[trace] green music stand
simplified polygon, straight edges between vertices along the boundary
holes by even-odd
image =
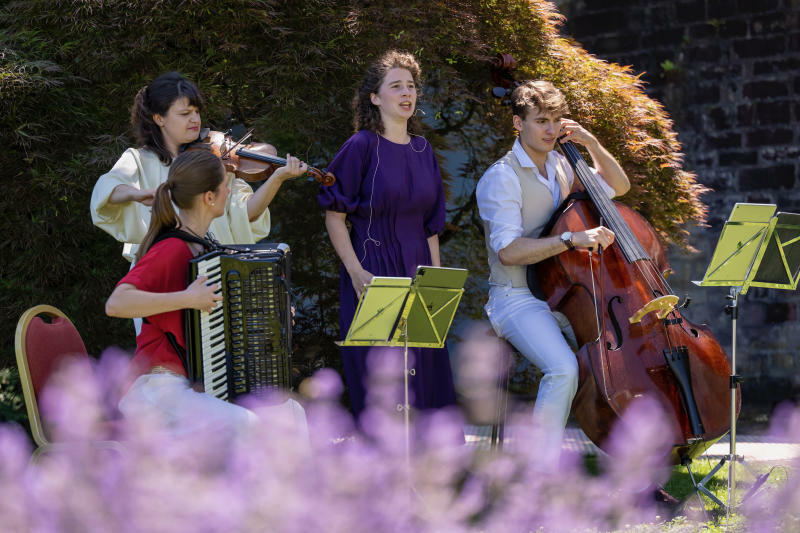
[[[407,461],[410,461],[409,400],[408,376],[414,374],[414,370],[408,370],[408,347],[442,348],[464,291],[463,287],[468,275],[467,269],[424,266],[419,266],[414,278],[402,277],[375,277],[365,288],[344,341],[336,343],[342,346],[387,346],[404,348],[404,406],[406,450]]]
[[[735,482],[734,463],[742,460],[736,456],[736,389],[742,378],[736,374],[736,327],[738,316],[738,297],[752,287],[762,287],[795,290],[800,278],[800,215],[781,212],[775,214],[776,208],[775,204],[758,204],[736,203],[724,227],[702,282],[693,282],[701,286],[731,286],[728,298],[732,301],[727,307],[732,319],[732,346],[730,387],[731,393],[731,422],[729,455],[723,458],[700,483],[695,483],[695,488],[704,494],[721,507],[725,507],[728,519],[735,500]],[[705,484],[724,464],[728,460],[728,504],[725,505],[705,488]],[[763,475],[744,497],[743,501],[753,494],[767,478]]]
[[[735,286],[740,288],[740,294],[745,294],[750,286],[795,290],[800,278],[800,215],[780,212],[775,215],[776,208],[775,204],[756,204],[736,203],[723,229],[705,276],[699,284],[703,286]]]

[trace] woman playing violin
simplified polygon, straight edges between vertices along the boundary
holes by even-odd
[[[124,244],[122,255],[131,261],[148,228],[155,189],[166,180],[170,165],[184,146],[197,140],[201,126],[200,113],[205,102],[195,84],[175,72],[162,74],[137,93],[131,112],[131,123],[137,138],[137,147],[127,149],[110,171],[100,177],[93,190],[91,201],[92,222]],[[278,168],[256,192],[244,181],[228,174],[228,183],[231,193],[226,202],[224,214],[210,223],[209,231],[220,243],[243,244],[253,243],[267,236],[270,229],[269,205],[283,182],[306,171],[306,164],[287,154],[285,166]]]

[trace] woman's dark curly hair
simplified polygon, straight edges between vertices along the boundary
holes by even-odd
[[[186,97],[190,105],[202,110],[204,103],[203,97],[195,85],[177,72],[168,72],[158,77],[148,85],[140,89],[136,95],[131,111],[131,124],[139,147],[145,147],[155,153],[165,165],[171,165],[173,156],[166,147],[160,127],[155,122],[153,118],[155,114],[165,116],[174,102],[180,98]]]
[[[377,94],[384,79],[389,70],[396,68],[405,69],[411,73],[416,88],[418,99],[421,92],[421,71],[418,63],[412,54],[395,50],[389,50],[370,65],[360,86],[357,90],[353,99],[354,120],[353,120],[355,131],[366,129],[381,134],[385,131],[379,108],[371,102],[371,94]],[[419,133],[421,128],[415,116],[408,121],[409,133]]]

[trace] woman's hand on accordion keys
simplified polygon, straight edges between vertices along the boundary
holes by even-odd
[[[184,291],[187,301],[187,308],[197,309],[209,313],[214,310],[222,299],[218,284],[206,285],[207,277],[201,275],[191,283]]]

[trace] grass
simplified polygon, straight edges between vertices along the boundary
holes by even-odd
[[[654,523],[641,524],[625,528],[624,532],[652,532],[657,525],[665,533],[679,533],[701,531],[711,533],[743,533],[749,531],[749,526],[742,516],[733,510],[728,520],[725,508],[721,508],[706,496],[702,496],[702,503],[696,492],[689,473],[685,466],[672,466],[670,477],[663,487],[666,492],[680,502],[679,506],[672,508],[663,508],[668,515],[663,523],[658,524]],[[767,475],[764,485],[759,488],[757,493],[778,489],[784,485],[792,473],[789,467],[781,466],[766,462],[747,461],[745,464],[737,463],[735,470],[736,483],[735,492],[735,501],[740,502],[761,476]],[[713,495],[723,502],[727,502],[728,462],[708,480],[705,486]],[[701,457],[693,462],[691,466],[693,477],[699,483],[717,464],[719,460]],[[602,467],[595,455],[584,455],[584,466],[589,474],[594,476],[602,474]],[[790,519],[800,520],[800,512],[797,516]]]
[[[669,479],[664,487],[667,492],[681,502],[681,506],[676,510],[679,515],[664,525],[663,531],[668,532],[681,531],[692,522],[691,527],[710,532],[741,532],[748,531],[748,525],[740,514],[733,509],[729,519],[725,508],[721,508],[704,495],[699,497],[693,485],[690,474],[685,466],[675,466]],[[766,491],[780,488],[787,480],[790,474],[789,468],[776,466],[772,463],[748,461],[735,464],[735,475],[734,500],[740,504],[754,485],[766,475],[765,483],[757,490]],[[726,462],[708,481],[705,486],[712,494],[724,503],[728,502],[728,481],[729,463]],[[693,477],[699,483],[718,463],[717,459],[701,458],[694,461],[691,466]]]

